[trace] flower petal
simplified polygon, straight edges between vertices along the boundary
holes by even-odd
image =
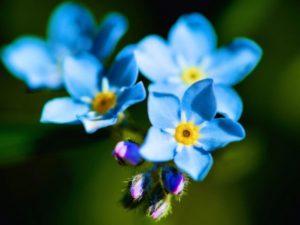
[[[180,69],[175,63],[173,59],[172,53],[169,47],[165,41],[160,37],[156,35],[150,35],[142,40],[137,46],[135,53],[138,65],[140,70],[144,76],[153,82],[155,82],[167,79],[168,77],[175,76],[180,73]]]
[[[221,148],[225,146],[231,142],[239,141],[245,138],[245,132],[242,126],[238,123],[229,119],[225,118],[221,118],[219,119],[213,119],[215,120],[205,122],[201,127],[200,131],[200,135],[199,146],[208,151],[212,151],[218,148]]]
[[[189,148],[183,148],[182,151],[178,152],[175,156],[174,161],[178,168],[182,171],[186,173],[193,179],[197,181],[202,181],[206,176],[211,168],[213,163],[213,159],[210,153],[206,152],[191,147]]]
[[[88,118],[90,117],[83,116],[78,117],[78,119],[82,122],[86,132],[90,134],[95,132],[100,129],[103,128],[114,125],[117,122],[118,118],[116,117],[107,118],[99,119],[93,119],[95,120]]]
[[[18,39],[4,49],[1,56],[4,63],[8,70],[14,75],[18,78],[26,82],[29,87],[33,89],[40,88],[56,88],[61,87],[62,83],[62,77],[57,68],[56,62],[49,49],[46,43],[42,40],[38,38],[34,37],[23,37]]]
[[[192,13],[180,17],[170,30],[169,36],[169,40],[174,51],[178,54],[184,56],[184,58],[192,64],[196,63],[205,55],[211,52],[216,46],[217,38],[213,27],[209,21],[202,15],[198,13]]]
[[[214,53],[207,59],[209,65],[206,69],[207,74],[218,84],[233,85],[239,82],[245,78],[256,66],[260,60],[262,55],[262,51],[260,47],[254,42],[248,39],[244,38],[240,38],[233,41],[229,46],[222,48]]]
[[[128,23],[126,18],[122,15],[118,13],[110,13],[104,20],[101,25],[94,42],[93,49],[93,53],[102,61],[103,61],[108,57],[111,55],[120,39],[121,39],[126,32],[128,28]]]
[[[90,49],[92,45],[95,28],[95,24],[94,19],[90,12],[85,8],[80,5],[75,3],[68,2],[59,5],[55,10],[52,15],[49,22],[48,29],[48,33],[50,41],[55,47],[64,48],[71,51],[72,53],[76,53],[81,51],[85,51]]]
[[[98,90],[98,86],[100,79],[100,73],[102,69],[102,66],[98,59],[88,54],[83,54],[76,57],[68,57],[64,60],[63,67],[65,83],[66,88],[70,95],[74,98],[80,100],[84,97],[88,97],[92,98]]]
[[[235,121],[238,121],[242,113],[243,109],[243,104],[241,99],[237,92],[232,88],[227,86],[221,85],[215,85],[214,88],[214,92],[216,97],[217,105],[217,112]]]
[[[149,92],[154,92],[158,93],[171,94],[176,96],[180,99],[182,99],[183,96],[185,91],[187,90],[188,86],[174,83],[166,82],[156,82],[158,83],[153,83],[149,85]]]
[[[67,123],[74,123],[78,122],[78,118],[77,117],[86,113],[89,109],[89,107],[85,104],[79,103],[68,97],[63,97],[61,98],[56,98],[47,102],[44,107],[42,113],[41,120],[39,120],[43,123],[56,123],[60,124]]]
[[[142,101],[146,98],[146,92],[144,86],[142,82],[140,82],[135,85],[131,87],[123,89],[121,93],[118,95],[117,104],[116,108],[113,110],[113,114],[116,115],[126,110],[130,106]]]
[[[130,47],[125,47],[119,54],[116,58],[113,64],[108,72],[107,76],[109,80],[109,84],[113,86],[121,88],[122,87],[129,87],[133,85],[136,81],[138,76],[138,67],[134,56],[133,49],[129,46]],[[132,50],[129,50],[129,48],[132,49]]]
[[[180,101],[176,96],[169,94],[159,93],[153,92],[149,94],[148,101],[148,113],[151,124],[155,127],[163,129],[168,128],[174,128],[176,125],[180,120]]]
[[[175,149],[177,145],[173,137],[169,134],[164,132],[157,128],[153,127],[151,127],[148,132],[146,139],[143,145],[141,146],[140,153],[144,159],[149,161],[156,162],[162,162],[172,160],[174,156]]]
[[[188,120],[195,120],[197,124],[198,123],[202,122],[204,120],[209,120],[213,119],[216,113],[216,108],[217,110],[215,96],[213,90],[213,83],[211,79],[206,79],[197,82],[192,85],[188,88],[184,94],[182,101],[182,109],[186,114]]]

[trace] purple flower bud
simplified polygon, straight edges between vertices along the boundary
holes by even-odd
[[[151,218],[155,220],[158,220],[162,218],[168,214],[170,212],[171,208],[170,200],[167,198],[165,198],[151,204],[149,208],[148,207],[148,212]]]
[[[139,164],[143,162],[143,160],[139,152],[140,149],[138,145],[132,142],[128,141],[122,141],[117,144],[113,152],[113,156],[117,159],[120,164],[128,164],[133,166],[137,166]]]
[[[150,186],[150,180],[151,182],[150,174],[146,173],[144,174],[139,174],[133,177],[132,182],[131,180],[130,191],[131,197],[136,201],[140,201],[144,196],[147,192]]]
[[[166,167],[164,167],[162,173],[162,179],[164,187],[166,190],[168,192],[174,195],[178,195],[181,194],[184,189],[186,181],[186,180],[183,174],[174,168]]]

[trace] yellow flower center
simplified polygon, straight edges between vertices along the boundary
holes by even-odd
[[[105,92],[101,92],[96,95],[92,103],[92,106],[93,110],[101,114],[105,114],[106,113],[116,105],[117,98],[114,92],[106,91]]]
[[[200,68],[195,67],[191,67],[186,69],[182,72],[182,79],[185,84],[190,85],[204,78],[204,72],[199,69]]]
[[[196,144],[200,136],[199,131],[200,128],[193,123],[191,122],[183,122],[185,123],[181,123],[176,127],[174,136],[176,141],[181,144],[188,145],[188,146]]]

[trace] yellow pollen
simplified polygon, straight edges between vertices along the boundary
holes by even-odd
[[[191,122],[183,122],[185,123],[181,123],[176,127],[174,136],[176,141],[181,144],[189,146],[191,145],[195,145],[197,142],[200,136],[199,131],[200,128],[193,123]]]
[[[104,114],[114,107],[115,107],[117,99],[115,93],[108,91],[104,91],[106,92],[101,92],[96,95],[92,103],[92,106],[93,110],[101,114]]]
[[[186,69],[182,72],[182,79],[185,84],[190,85],[204,78],[204,73],[199,68],[195,67],[191,67]]]

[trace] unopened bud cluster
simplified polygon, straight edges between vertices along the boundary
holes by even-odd
[[[138,208],[143,209],[148,216],[154,220],[158,220],[166,216],[170,213],[172,206],[172,198],[178,199],[183,193],[187,183],[186,176],[175,168],[167,165],[159,164],[155,164],[152,168],[133,176],[129,181],[122,200],[122,203],[125,208],[131,209]],[[143,162],[143,159],[139,153],[140,149],[139,145],[130,141],[122,141],[117,144],[113,152],[113,157],[117,160],[120,165],[127,165],[135,167],[141,166]]]

